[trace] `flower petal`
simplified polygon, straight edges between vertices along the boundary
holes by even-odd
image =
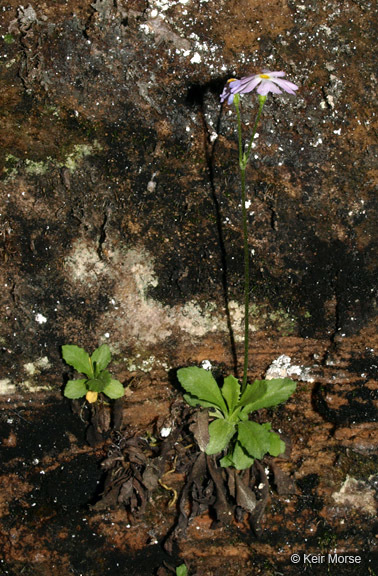
[[[220,100],[222,104],[227,98],[227,102],[230,106],[232,103],[234,98],[234,94],[231,93],[229,84],[228,82],[220,96]]]
[[[278,86],[273,82],[269,80],[264,80],[261,84],[257,89],[257,93],[263,96],[265,96],[270,92],[277,94],[281,94],[282,93]]]
[[[227,86],[230,92],[234,94],[238,93],[240,92],[239,88],[241,83],[241,81],[237,79],[228,82]]]
[[[227,83],[223,90],[223,91],[220,96],[221,103],[222,103],[227,99],[228,99],[231,93],[230,92],[229,84]]]
[[[295,92],[298,88],[298,86],[293,83],[286,80],[281,79],[276,79],[272,80],[285,91],[291,94],[295,94]]]
[[[238,93],[248,93],[254,89],[262,80],[259,75],[251,75],[253,76],[249,76],[241,78],[241,79],[238,84],[239,84],[236,91]],[[231,85],[231,90],[234,94],[235,93],[233,88]]]
[[[274,71],[272,72],[267,70],[263,70],[263,73],[268,75],[274,78],[278,77],[282,77],[286,75],[287,74],[283,71]]]
[[[255,74],[243,77],[239,80],[233,78],[228,81],[220,97],[222,104],[226,99],[228,104],[233,104],[235,94],[243,94],[248,93],[256,88],[256,92],[261,96],[265,96],[270,92],[277,94],[281,94],[283,90],[291,94],[295,94],[295,91],[298,90],[298,86],[293,83],[281,78],[285,76],[285,71],[270,71],[264,68],[261,74]]]

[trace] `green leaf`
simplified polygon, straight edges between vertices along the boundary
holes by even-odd
[[[236,407],[229,417],[227,417],[227,419],[230,423],[235,424],[239,422],[240,420],[244,420],[248,419],[248,416],[243,416],[245,415],[241,414],[240,415],[241,407]]]
[[[277,456],[284,453],[286,448],[285,443],[281,439],[279,435],[273,432],[270,432],[270,444],[269,453],[273,456]]]
[[[222,467],[233,467],[239,470],[244,470],[253,466],[254,458],[250,457],[243,448],[238,441],[235,444],[233,451],[227,454],[219,462]]]
[[[208,405],[214,406],[221,409],[224,414],[227,414],[227,409],[226,405],[216,381],[210,372],[202,368],[194,367],[186,367],[178,370],[177,375],[180,382],[184,389],[192,396],[196,397],[200,400],[209,403]]]
[[[205,451],[207,455],[216,454],[220,452],[226,448],[229,442],[236,432],[235,427],[226,420],[222,419],[218,419],[210,423],[209,428],[210,441],[207,446]]]
[[[71,380],[67,382],[64,391],[64,396],[70,399],[77,399],[85,396],[87,392],[87,388],[86,384],[87,380]]]
[[[266,453],[270,450],[270,431],[256,422],[248,421],[240,422],[238,429],[238,441],[250,457],[262,459]]]
[[[219,460],[219,463],[221,467],[225,468],[229,467],[233,467],[234,465],[233,459],[231,455],[230,454],[226,454],[223,458]]]
[[[84,349],[79,347],[75,345],[62,345],[62,355],[67,364],[74,367],[78,372],[87,375],[89,379],[94,377],[93,369],[90,358],[88,354]]]
[[[102,381],[103,382],[105,386],[110,383],[110,382],[112,379],[111,375],[108,370],[104,370],[98,375],[98,379]]]
[[[283,379],[279,379],[265,380],[261,381],[257,380],[253,383],[252,388],[256,387],[256,392],[259,388],[260,392],[264,388],[263,384],[266,384],[266,388],[265,392],[262,396],[258,395],[251,402],[248,397],[248,403],[244,402],[243,412],[247,413],[264,408],[272,407],[284,402],[292,395],[296,388],[296,383],[287,377]],[[251,398],[254,396],[251,392]]]
[[[100,393],[103,392],[104,388],[105,388],[105,384],[101,379],[97,378],[92,378],[87,381],[88,390]]]
[[[13,34],[8,33],[3,36],[3,39],[6,44],[10,44],[14,42],[15,41],[12,35]]]
[[[122,384],[122,383],[117,380],[111,380],[109,384],[108,384],[104,387],[103,392],[105,394],[110,398],[112,399],[116,399],[124,396],[124,388]]]
[[[239,400],[240,392],[240,384],[234,376],[230,375],[224,379],[224,384],[222,388],[222,394],[225,399],[227,403],[230,415],[232,413]]]
[[[248,455],[241,445],[239,441],[237,441],[232,455],[233,465],[236,469],[241,470],[247,469],[253,465],[254,458]]]
[[[176,568],[176,576],[186,576],[188,575],[188,571],[186,566],[184,563]]]
[[[206,402],[205,400],[201,400],[188,394],[184,394],[183,397],[186,402],[191,406],[193,407],[200,406],[207,408],[215,408],[219,409],[215,404],[210,402]]]
[[[239,405],[246,406],[251,404],[265,395],[267,389],[267,385],[265,380],[256,380],[251,384],[247,384],[245,390],[240,398]]]
[[[96,376],[102,371],[106,369],[111,360],[111,354],[109,346],[104,344],[97,348],[94,352],[91,357],[91,361],[95,367]]]

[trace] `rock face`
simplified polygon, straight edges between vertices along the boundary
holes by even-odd
[[[4,518],[0,535],[9,563],[27,560],[39,525],[50,526],[43,490],[34,516],[28,498],[43,480],[27,460],[20,479],[16,467],[35,444],[53,493],[62,480],[50,442],[63,438],[59,463],[80,459],[72,468],[84,475],[90,464],[88,491],[63,509],[77,506],[77,519],[98,481],[98,470],[63,418],[52,427],[29,426],[28,398],[43,403],[48,388],[56,398],[46,418],[53,419],[61,404],[60,390],[67,367],[61,360],[61,346],[70,343],[92,350],[105,341],[112,347],[114,376],[131,386],[122,418],[140,433],[153,432],[152,423],[167,416],[175,391],[170,385],[170,370],[204,361],[222,373],[241,372],[243,313],[243,254],[236,118],[234,108],[220,105],[219,96],[227,79],[267,70],[286,70],[287,78],[300,86],[296,96],[269,94],[247,172],[248,228],[251,262],[251,302],[250,377],[289,376],[301,382],[294,399],[274,413],[273,423],[291,443],[291,455],[277,464],[296,481],[297,496],[277,495],[261,524],[266,531],[262,543],[244,544],[234,529],[231,544],[227,530],[215,543],[210,518],[199,520],[203,542],[199,545],[194,525],[181,555],[201,573],[233,574],[223,560],[226,548],[236,574],[251,566],[257,573],[303,573],[289,564],[290,553],[309,548],[315,554],[333,549],[335,541],[344,552],[368,551],[373,542],[374,492],[376,485],[376,371],[375,299],[374,109],[375,67],[370,54],[376,43],[372,1],[263,0],[58,0],[54,2],[5,0],[1,5],[0,37],[0,221],[1,343],[0,394],[6,395],[1,407],[1,442],[8,450],[9,464],[2,478]],[[114,522],[120,535],[115,547],[138,549],[167,534],[166,510],[159,510],[159,522],[145,518],[146,537],[129,536],[123,511],[104,527],[102,516],[98,533],[110,536],[104,550],[113,552]],[[257,109],[256,93],[241,97],[245,139],[250,133]],[[39,542],[32,551],[49,557],[45,574],[56,570],[64,536],[51,559]],[[61,574],[76,570],[97,575],[97,555],[90,572],[69,557]],[[24,513],[31,523],[8,531]],[[89,552],[93,549],[92,527],[86,533]],[[67,518],[58,511],[54,532]]]
[[[297,96],[269,96],[248,172],[249,230],[251,253],[252,329],[266,341],[266,333],[335,340],[355,334],[367,327],[374,314],[373,203],[373,62],[366,56],[374,38],[368,2],[353,2],[341,8],[339,2],[231,1],[154,0],[36,3],[24,7],[11,0],[3,6],[1,84],[3,134],[1,152],[2,181],[1,218],[3,333],[2,390],[10,393],[15,386],[34,387],[48,381],[56,387],[61,377],[60,345],[70,342],[92,348],[102,341],[110,342],[126,378],[129,370],[174,367],[192,359],[187,350],[208,349],[210,339],[223,350],[220,358],[214,353],[211,360],[232,364],[228,331],[231,323],[237,345],[241,335],[242,265],[240,202],[235,112],[219,103],[219,95],[227,78],[255,72],[264,67],[286,70],[288,77],[301,86]],[[254,94],[243,96],[243,120],[251,126],[258,101]],[[229,321],[224,310],[228,301]]]

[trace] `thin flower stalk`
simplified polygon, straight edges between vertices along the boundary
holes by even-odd
[[[243,238],[244,266],[244,352],[243,375],[241,391],[243,393],[247,385],[247,381],[249,358],[249,285],[250,279],[248,233],[246,201],[246,179],[245,174],[253,143],[266,99],[269,92],[277,94],[281,94],[282,90],[290,94],[295,94],[298,86],[282,78],[286,73],[282,71],[271,72],[267,70],[263,70],[262,74],[256,74],[244,77],[239,80],[233,78],[228,81],[220,97],[222,103],[227,100],[228,105],[234,104],[236,111],[237,119],[239,154],[239,164],[241,180],[242,214]],[[259,106],[254,125],[251,138],[248,145],[245,150],[243,149],[240,107],[240,94],[248,93],[255,89],[259,96]]]
[[[232,99],[236,109],[238,133],[239,151],[239,164],[241,180],[242,226],[243,224],[243,242],[244,264],[244,357],[243,370],[242,393],[247,385],[247,381],[249,358],[249,303],[250,299],[249,294],[250,273],[249,258],[248,231],[246,201],[246,179],[245,174],[247,165],[256,133],[258,125],[266,98],[266,96],[259,96],[259,109],[256,117],[252,134],[249,144],[246,151],[243,150],[242,134],[241,117],[239,103],[239,96],[238,94]]]

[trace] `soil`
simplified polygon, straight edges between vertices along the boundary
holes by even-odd
[[[295,395],[284,405],[269,411],[259,410],[258,421],[271,421],[273,429],[280,431],[287,444],[285,456],[261,462],[268,474],[268,503],[255,530],[249,523],[247,516],[215,522],[214,508],[208,507],[190,520],[188,528],[176,538],[167,553],[167,543],[177,523],[179,512],[178,502],[171,503],[175,491],[180,499],[187,477],[178,460],[169,451],[158,474],[162,484],[155,484],[139,511],[121,500],[106,499],[108,470],[101,464],[120,456],[122,443],[133,437],[144,444],[146,454],[165,439],[158,433],[169,424],[172,435],[183,423],[177,411],[177,403],[182,404],[179,391],[169,383],[141,375],[130,382],[124,398],[116,409],[117,419],[93,446],[89,445],[84,410],[74,411],[72,404],[61,396],[40,394],[4,399],[1,405],[1,438],[2,452],[0,537],[2,550],[2,573],[40,575],[52,573],[94,575],[110,573],[124,575],[174,574],[173,568],[185,562],[191,575],[253,575],[302,574],[306,564],[295,565],[290,559],[292,554],[313,554],[316,562],[310,565],[311,574],[351,574],[364,576],[376,573],[377,549],[376,543],[377,444],[375,368],[369,357],[362,366],[357,339],[327,353],[327,361],[319,364],[309,382],[299,382]],[[330,554],[361,556],[361,564],[333,564],[317,558]],[[193,451],[193,437],[181,431],[173,444],[186,452]],[[312,341],[312,348],[323,349],[325,343]]]

